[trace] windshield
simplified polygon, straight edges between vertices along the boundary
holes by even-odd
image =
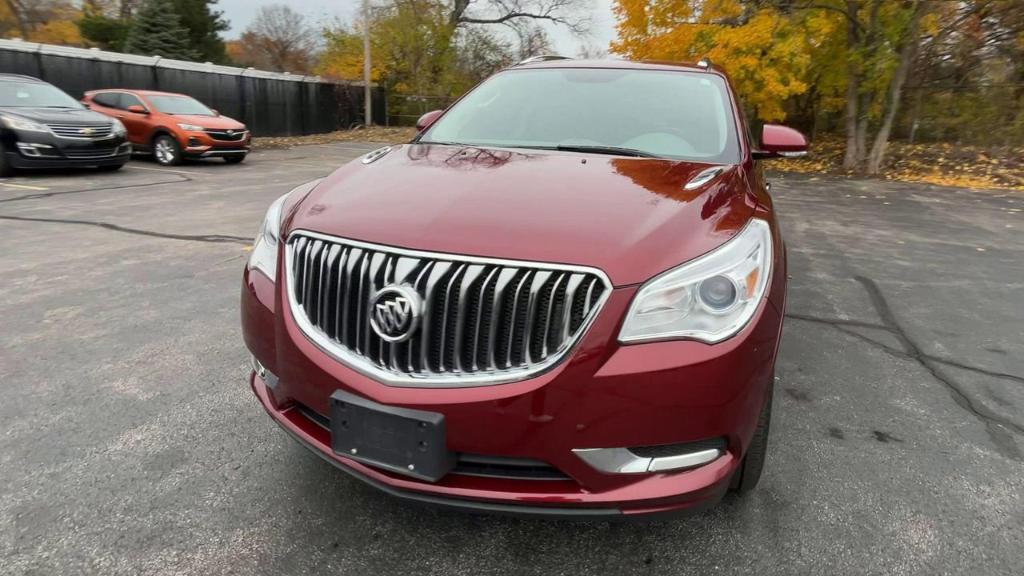
[[[174,96],[148,96],[148,99],[153,107],[160,112],[173,115],[197,115],[214,116],[213,111],[198,101],[190,97]]]
[[[594,151],[612,154],[635,151],[634,155],[645,155],[719,163],[736,163],[739,157],[737,137],[725,82],[721,77],[709,73],[621,69],[552,68],[509,70],[492,77],[458,102],[421,137],[420,141],[488,146],[585,150],[595,146]]]
[[[83,107],[80,103],[62,91],[49,84],[34,82],[22,82],[0,81],[0,107],[46,107],[79,109]]]

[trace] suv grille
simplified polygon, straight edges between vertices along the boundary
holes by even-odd
[[[583,334],[610,292],[610,284],[600,271],[587,268],[417,252],[301,232],[291,235],[286,253],[289,303],[299,326],[312,340],[350,366],[388,383],[410,386],[457,386],[500,383],[521,379],[553,366]],[[392,343],[380,337],[370,322],[374,296],[381,288],[398,284],[413,289],[422,301],[421,318],[408,340]]]
[[[233,131],[229,134],[227,131],[219,130],[211,130],[207,129],[206,132],[212,139],[222,141],[240,141],[245,138],[247,131],[243,130],[237,131]]]
[[[63,152],[68,158],[79,159],[100,159],[112,157],[116,155],[118,148],[116,147],[103,147],[105,148],[100,148],[85,150],[67,150]]]
[[[57,136],[66,138],[87,139],[97,139],[106,138],[110,136],[112,132],[112,125],[108,123],[102,124],[47,124],[47,127]]]

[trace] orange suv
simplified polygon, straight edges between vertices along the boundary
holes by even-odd
[[[126,127],[128,138],[136,151],[151,152],[159,164],[176,165],[187,159],[219,157],[232,164],[242,162],[250,150],[251,136],[246,126],[209,108],[197,100],[186,95],[153,91],[109,89],[86,92],[82,102],[91,109],[120,120]]]

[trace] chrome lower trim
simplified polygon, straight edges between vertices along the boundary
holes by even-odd
[[[716,448],[689,453],[654,458],[637,456],[626,448],[612,448],[604,449],[573,449],[574,453],[590,466],[601,472],[617,474],[630,474],[664,472],[700,466],[711,462],[722,455],[722,451]]]
[[[204,157],[208,157],[227,156],[239,154],[248,154],[250,150],[246,149],[232,149],[230,150],[210,150],[202,153],[201,156]]]
[[[321,350],[351,368],[364,375],[387,385],[399,387],[451,388],[494,385],[515,382],[538,376],[559,364],[585,336],[611,294],[613,286],[605,273],[599,269],[582,266],[458,255],[449,253],[421,251],[359,241],[299,229],[291,231],[287,239],[281,240],[284,247],[285,292],[290,314],[302,333]],[[295,235],[315,238],[356,247],[417,258],[443,259],[457,262],[588,273],[594,275],[606,288],[580,328],[578,336],[561,350],[542,361],[525,368],[515,368],[475,374],[457,373],[402,374],[384,370],[333,340],[311,323],[296,300],[293,288],[295,284],[292,242]]]

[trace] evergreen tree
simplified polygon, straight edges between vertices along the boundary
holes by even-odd
[[[172,0],[177,12],[180,16],[182,25],[187,28],[191,47],[196,51],[198,60],[219,63],[227,63],[228,59],[226,54],[224,41],[219,34],[229,29],[229,23],[222,19],[222,12],[212,9],[218,0]]]
[[[124,46],[125,52],[151,56],[156,56],[184,60],[195,60],[198,54],[191,47],[189,30],[184,26],[172,0],[146,0],[136,12]]]
[[[126,38],[130,28],[130,21],[109,17],[100,12],[87,10],[81,19],[76,22],[81,35],[92,44],[104,50],[110,50],[119,52],[123,51]]]

